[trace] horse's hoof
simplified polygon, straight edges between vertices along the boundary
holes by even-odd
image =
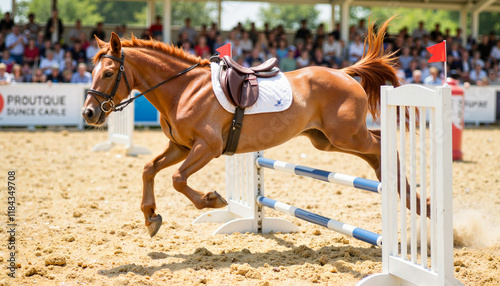
[[[218,193],[216,191],[212,192],[215,194],[213,195],[217,195],[216,196],[224,205],[228,205],[227,201]]]
[[[209,194],[209,199],[212,200],[216,199],[215,200],[212,205],[213,208],[220,208],[224,207],[228,205],[227,201],[218,193],[215,191],[210,193]]]
[[[153,217],[149,217],[148,219],[151,224],[147,226],[147,228],[151,238],[156,235],[160,228],[162,224],[162,219],[161,215],[158,214],[157,216]]]

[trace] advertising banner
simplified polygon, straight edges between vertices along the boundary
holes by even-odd
[[[496,118],[497,103],[496,96],[498,90],[500,90],[500,86],[473,86],[464,89],[465,93],[465,102],[464,119],[466,123],[473,123],[477,124],[482,123],[491,123],[495,122]]]
[[[83,129],[83,119],[81,112],[84,101],[84,93],[88,85],[72,84],[47,84],[28,83],[24,84],[13,84],[0,87],[0,126],[47,126],[52,125],[69,126],[73,125]]]

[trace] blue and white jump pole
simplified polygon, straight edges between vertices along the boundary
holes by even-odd
[[[257,166],[276,170],[294,174],[297,175],[309,177],[327,182],[339,184],[378,193],[381,193],[382,189],[382,183],[377,181],[362,178],[333,172],[331,172],[285,162],[261,157],[257,157],[256,162]]]
[[[378,234],[341,222],[305,210],[262,196],[258,196],[257,201],[260,205],[271,208],[276,210],[315,224],[320,225],[329,229],[366,242],[381,247],[382,245],[382,236]]]

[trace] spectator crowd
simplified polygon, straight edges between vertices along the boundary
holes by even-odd
[[[271,27],[266,23],[262,29],[258,30],[253,22],[247,30],[240,23],[224,37],[214,22],[210,27],[203,25],[196,30],[191,26],[191,21],[188,17],[179,31],[175,44],[188,52],[203,58],[208,58],[215,53],[217,48],[228,43],[232,44],[233,58],[243,66],[255,66],[272,57],[278,58],[280,69],[285,72],[308,66],[324,66],[338,69],[354,64],[362,57],[364,50],[364,40],[367,30],[365,20],[360,20],[358,24],[350,27],[347,43],[342,40],[339,23],[332,31],[326,31],[322,23],[314,31],[308,28],[307,21],[303,19],[290,44],[283,26]],[[34,14],[30,14],[25,25],[15,24],[8,11],[0,22],[0,84],[12,82],[48,82],[91,83],[92,57],[99,51],[94,35],[103,40],[109,40],[102,23],[98,23],[90,33],[83,32],[81,21],[77,19],[74,26],[70,31],[66,30],[56,10],[43,26],[36,22]],[[432,31],[427,31],[422,20],[412,32],[404,28],[396,34],[386,37],[384,44],[386,52],[394,52],[398,58],[398,74],[406,83],[441,84],[444,76],[443,63],[427,63],[430,55],[425,48],[446,40],[447,44],[447,74],[465,83],[481,85],[500,84],[500,42],[493,32],[478,39],[468,37],[466,45],[462,44],[462,32],[459,27],[452,36],[450,29],[442,30],[438,22]],[[142,32],[141,38],[162,41],[163,26],[161,17],[157,16],[153,24]],[[115,27],[114,31],[121,37],[129,37],[125,25]],[[67,42],[62,41],[67,33]]]

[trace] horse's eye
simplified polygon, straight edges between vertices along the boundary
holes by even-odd
[[[113,73],[111,72],[106,72],[104,76],[106,78],[112,77],[113,75]]]

